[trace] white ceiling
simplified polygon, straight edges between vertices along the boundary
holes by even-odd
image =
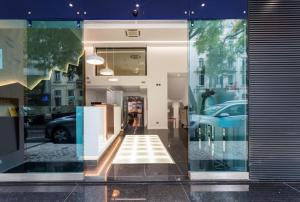
[[[87,45],[104,44],[111,47],[115,46],[115,44],[132,44],[132,45],[139,44],[143,44],[145,45],[150,43],[159,44],[187,44],[187,25],[186,21],[84,21],[84,43]],[[141,36],[139,37],[131,38],[126,36],[125,31],[128,29],[137,29],[141,31]]]
[[[145,93],[147,92],[147,88],[138,86],[101,86],[97,87],[89,88],[89,90],[97,91],[98,92],[102,92],[108,90],[108,89],[113,90],[126,92],[135,93]]]

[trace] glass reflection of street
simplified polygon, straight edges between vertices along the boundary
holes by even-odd
[[[248,115],[247,110],[248,106],[247,95],[247,65],[246,42],[246,22],[243,20],[200,20],[192,23],[190,29],[190,63],[189,98],[190,102],[189,117],[189,159],[191,171],[232,171],[247,172],[248,162],[247,121]]]

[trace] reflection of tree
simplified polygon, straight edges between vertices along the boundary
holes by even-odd
[[[246,53],[246,47],[245,20],[211,20],[209,21],[195,21],[193,26],[190,27],[189,35],[190,39],[194,41],[194,45],[196,48],[198,55],[202,54],[204,58],[204,64],[202,68],[209,80],[209,88],[213,87],[212,82],[216,83],[216,80],[220,78],[224,75],[230,75],[234,74],[236,70],[235,65],[237,58]],[[196,99],[199,101],[196,103],[201,103],[202,109],[197,109],[203,112],[204,108],[204,97],[200,94],[198,94]],[[220,84],[223,89],[223,81]]]
[[[63,76],[67,77],[72,80],[74,79],[76,75],[77,75],[80,79],[82,75],[83,65],[84,60],[82,55],[79,60],[79,64],[78,65],[70,64],[68,66],[68,71],[63,73]]]
[[[56,69],[62,71],[66,71],[67,64],[77,64],[79,56],[82,52],[82,41],[81,43],[82,30],[74,28],[64,28],[52,27],[48,28],[46,23],[45,26],[47,27],[32,27],[27,30],[27,51],[28,67],[34,70],[45,73],[41,77],[48,76],[49,71],[55,68]],[[40,78],[28,75],[29,83],[33,83]]]
[[[195,44],[198,54],[206,54],[205,69],[207,76],[217,77],[222,74],[231,73],[234,69],[233,65],[236,60],[237,55],[245,53],[245,21],[241,20],[230,21],[224,20],[213,20],[209,21],[196,21],[194,25],[190,30],[190,39],[195,39]]]

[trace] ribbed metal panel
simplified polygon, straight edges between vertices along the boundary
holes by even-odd
[[[249,108],[249,168],[251,180],[300,180],[300,0],[248,0],[249,19]]]

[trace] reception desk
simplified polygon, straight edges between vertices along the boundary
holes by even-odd
[[[84,160],[92,160],[90,161],[98,160],[106,149],[114,139],[119,133],[121,128],[121,111],[119,106],[115,106],[106,104],[99,105],[83,107],[83,129],[84,151]]]

